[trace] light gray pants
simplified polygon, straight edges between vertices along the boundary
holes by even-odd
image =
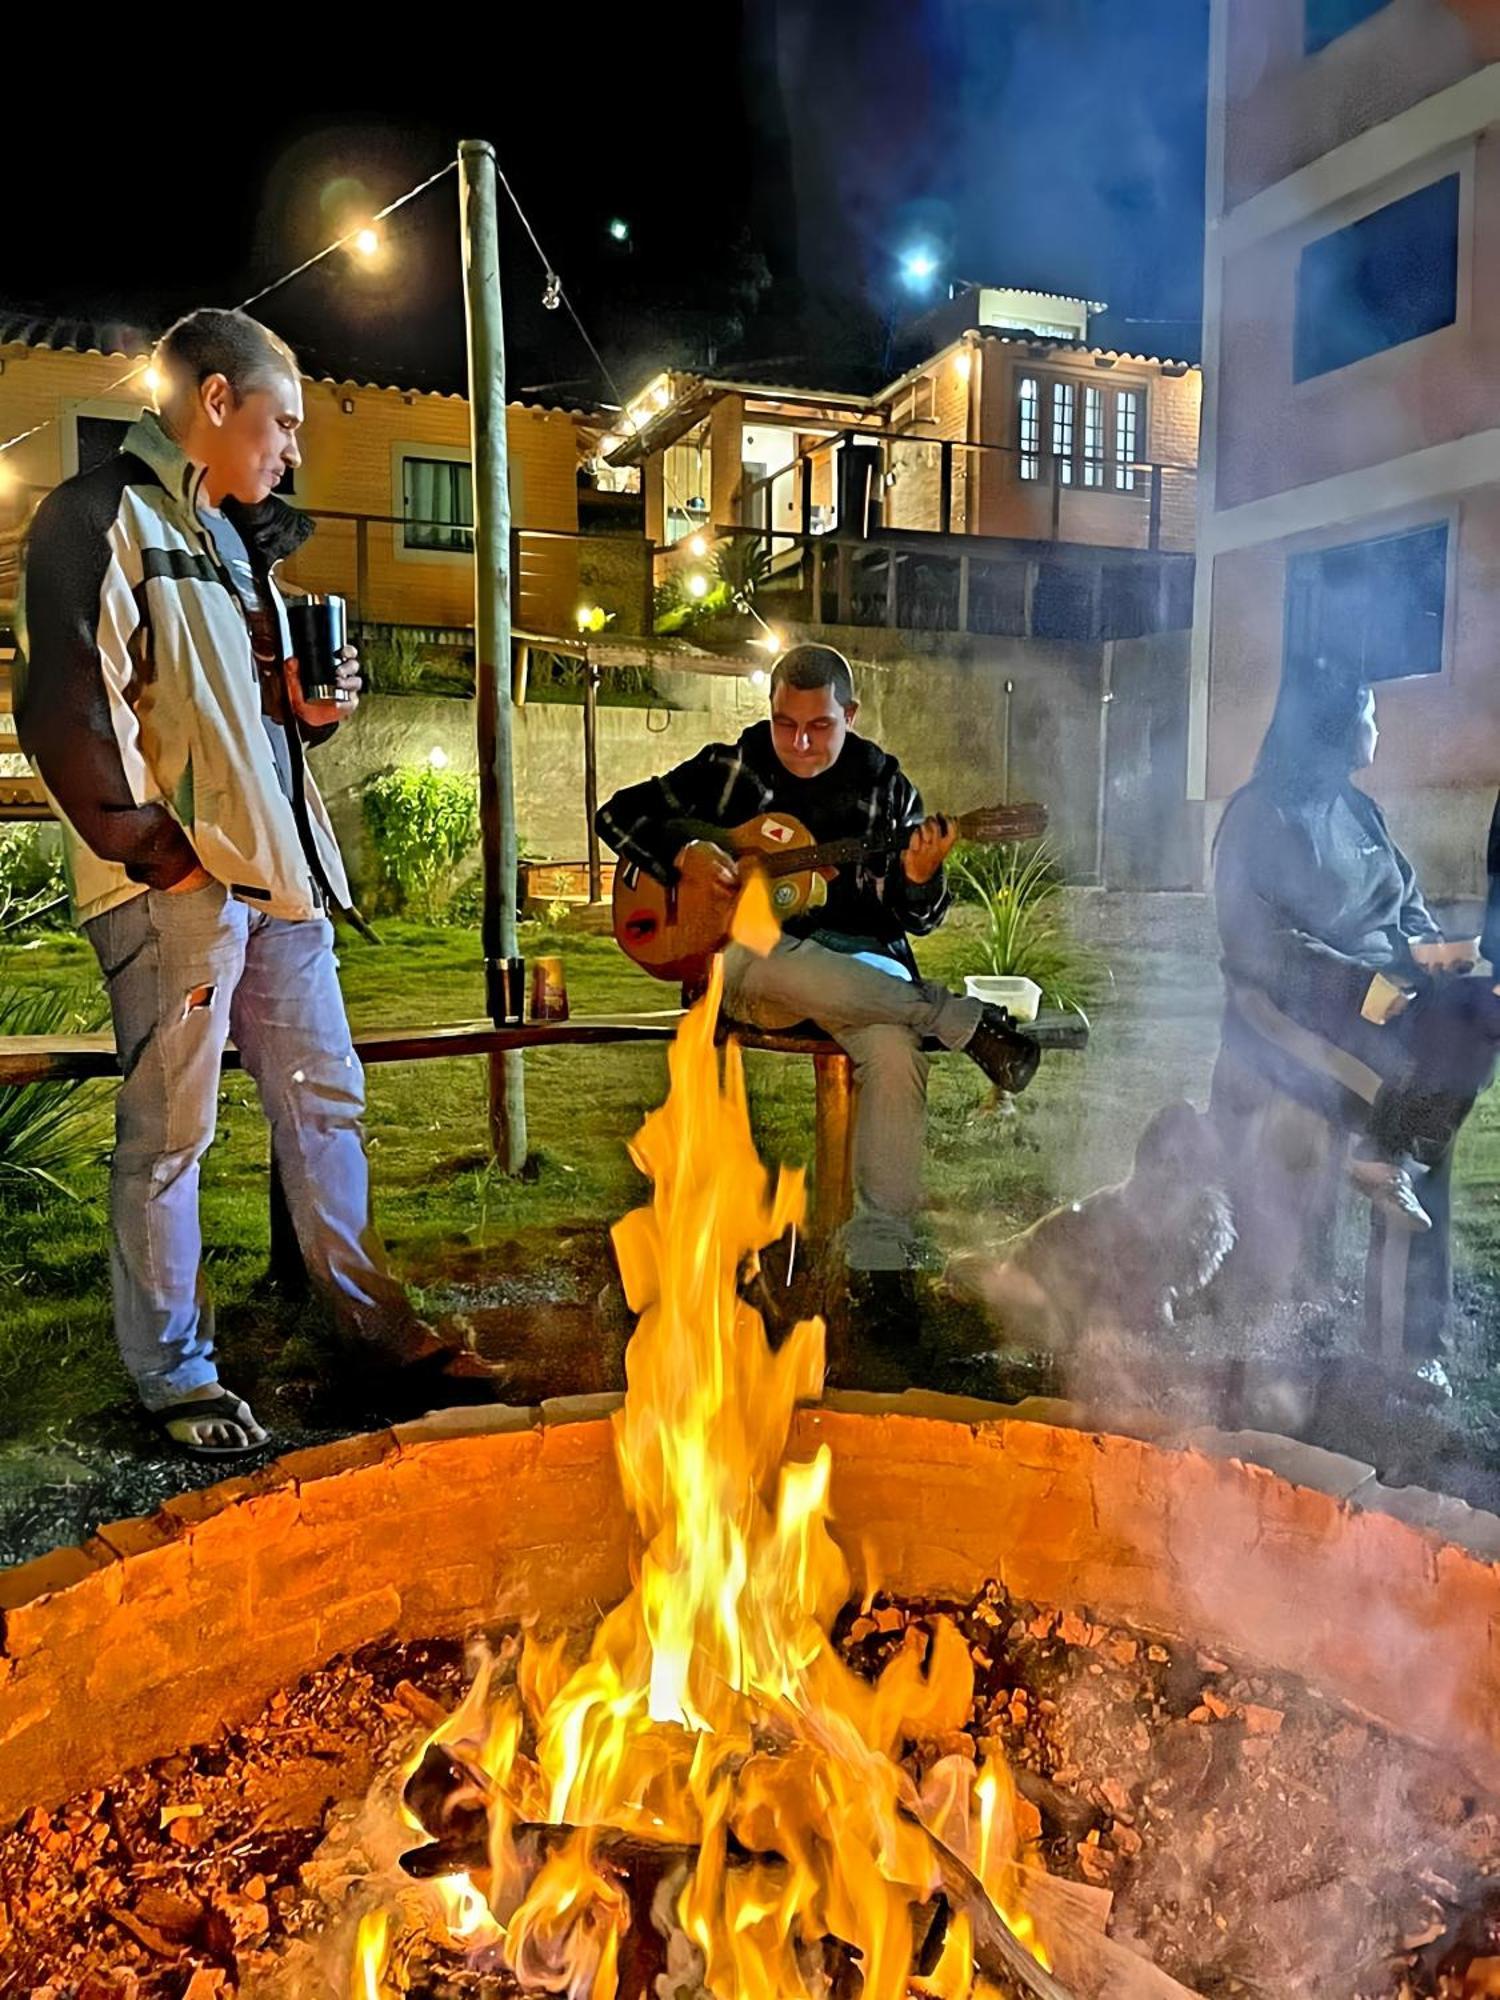
[[[216,883],[179,895],[147,890],[84,926],[104,972],[122,1068],[110,1186],[114,1319],[121,1355],[146,1407],[158,1410],[217,1380],[211,1311],[200,1297],[199,1169],[215,1130],[222,1051],[230,1035],[259,1090],[290,1212],[310,1275],[346,1326],[398,1356],[420,1344],[420,1322],[389,1270],[372,1226],[363,1128],[364,1078],[350,1038],[327,919],[287,922],[252,910]]]
[[[809,940],[785,938],[764,959],[736,944],[724,951],[726,1015],[760,1029],[777,1030],[811,1021],[846,1050],[853,1060],[855,1093],[853,1156],[856,1207],[844,1241],[848,1263],[857,1270],[905,1269],[916,1245],[915,1218],[921,1202],[925,1107],[929,1060],[919,1045],[930,1038],[953,1050],[965,1047],[979,1019],[981,1005],[932,982],[911,982]]]

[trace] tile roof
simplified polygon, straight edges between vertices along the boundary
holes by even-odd
[[[0,349],[9,344],[125,360],[142,359],[148,356],[157,336],[154,332],[120,320],[93,320],[54,315],[0,305]],[[464,400],[458,392],[420,388],[352,372],[334,373],[319,365],[316,351],[304,349],[304,357],[313,365],[303,368],[305,378],[331,385]],[[567,407],[511,396],[510,403],[589,421],[604,421],[599,410]]]

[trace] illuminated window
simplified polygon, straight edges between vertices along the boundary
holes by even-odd
[[[1027,374],[1016,378],[1020,479],[1079,486],[1097,492],[1137,493],[1149,483],[1141,459],[1146,428],[1146,393],[1143,387],[1116,388],[1067,376]]]
[[[1105,481],[1105,410],[1104,393],[1100,388],[1090,385],[1083,390],[1083,436],[1082,440],[1083,484],[1089,488],[1102,487]]]
[[[1072,484],[1074,476],[1074,456],[1075,433],[1074,417],[1075,395],[1074,385],[1067,381],[1055,381],[1052,386],[1052,409],[1051,448],[1053,460],[1062,484]]]
[[[438,553],[469,554],[473,549],[473,498],[470,465],[466,459],[437,459],[412,455],[402,455],[403,543],[406,549]]]
[[[1137,483],[1139,438],[1140,396],[1136,390],[1120,390],[1115,393],[1114,457],[1116,490],[1134,491]]]
[[[1037,480],[1040,475],[1040,458],[1041,436],[1039,384],[1033,376],[1020,379],[1018,394],[1019,420],[1020,472],[1022,480]]]

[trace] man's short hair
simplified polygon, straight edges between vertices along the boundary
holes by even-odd
[[[179,319],[157,342],[151,361],[161,380],[157,395],[157,410],[170,421],[174,416],[185,416],[203,382],[217,373],[225,377],[237,403],[267,377],[288,372],[295,379],[299,372],[296,356],[289,346],[267,327],[242,311],[200,308]]]
[[[780,656],[772,672],[771,697],[783,686],[803,691],[831,688],[839,705],[847,709],[855,703],[852,669],[848,660],[834,648],[823,644],[809,643],[793,647]]]

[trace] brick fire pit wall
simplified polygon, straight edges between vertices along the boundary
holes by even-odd
[[[1356,1462],[1265,1435],[1201,1433],[1166,1444],[1078,1428],[1069,1405],[993,1406],[915,1392],[899,1398],[840,1395],[798,1416],[796,1449],[833,1448],[836,1526],[856,1568],[898,1594],[964,1596],[993,1575],[1017,1594],[1196,1641],[1251,1663],[1288,1671],[1409,1737],[1448,1748],[1477,1783],[1500,1784],[1500,1520],[1414,1488],[1392,1493]],[[0,1574],[0,1823],[210,1734],[336,1653],[380,1638],[459,1635],[482,1623],[571,1614],[615,1602],[628,1585],[629,1538],[613,1462],[608,1398],[582,1398],[525,1410],[455,1412],[283,1459],[261,1473],[168,1502],[154,1517],[107,1526],[86,1544]]]

